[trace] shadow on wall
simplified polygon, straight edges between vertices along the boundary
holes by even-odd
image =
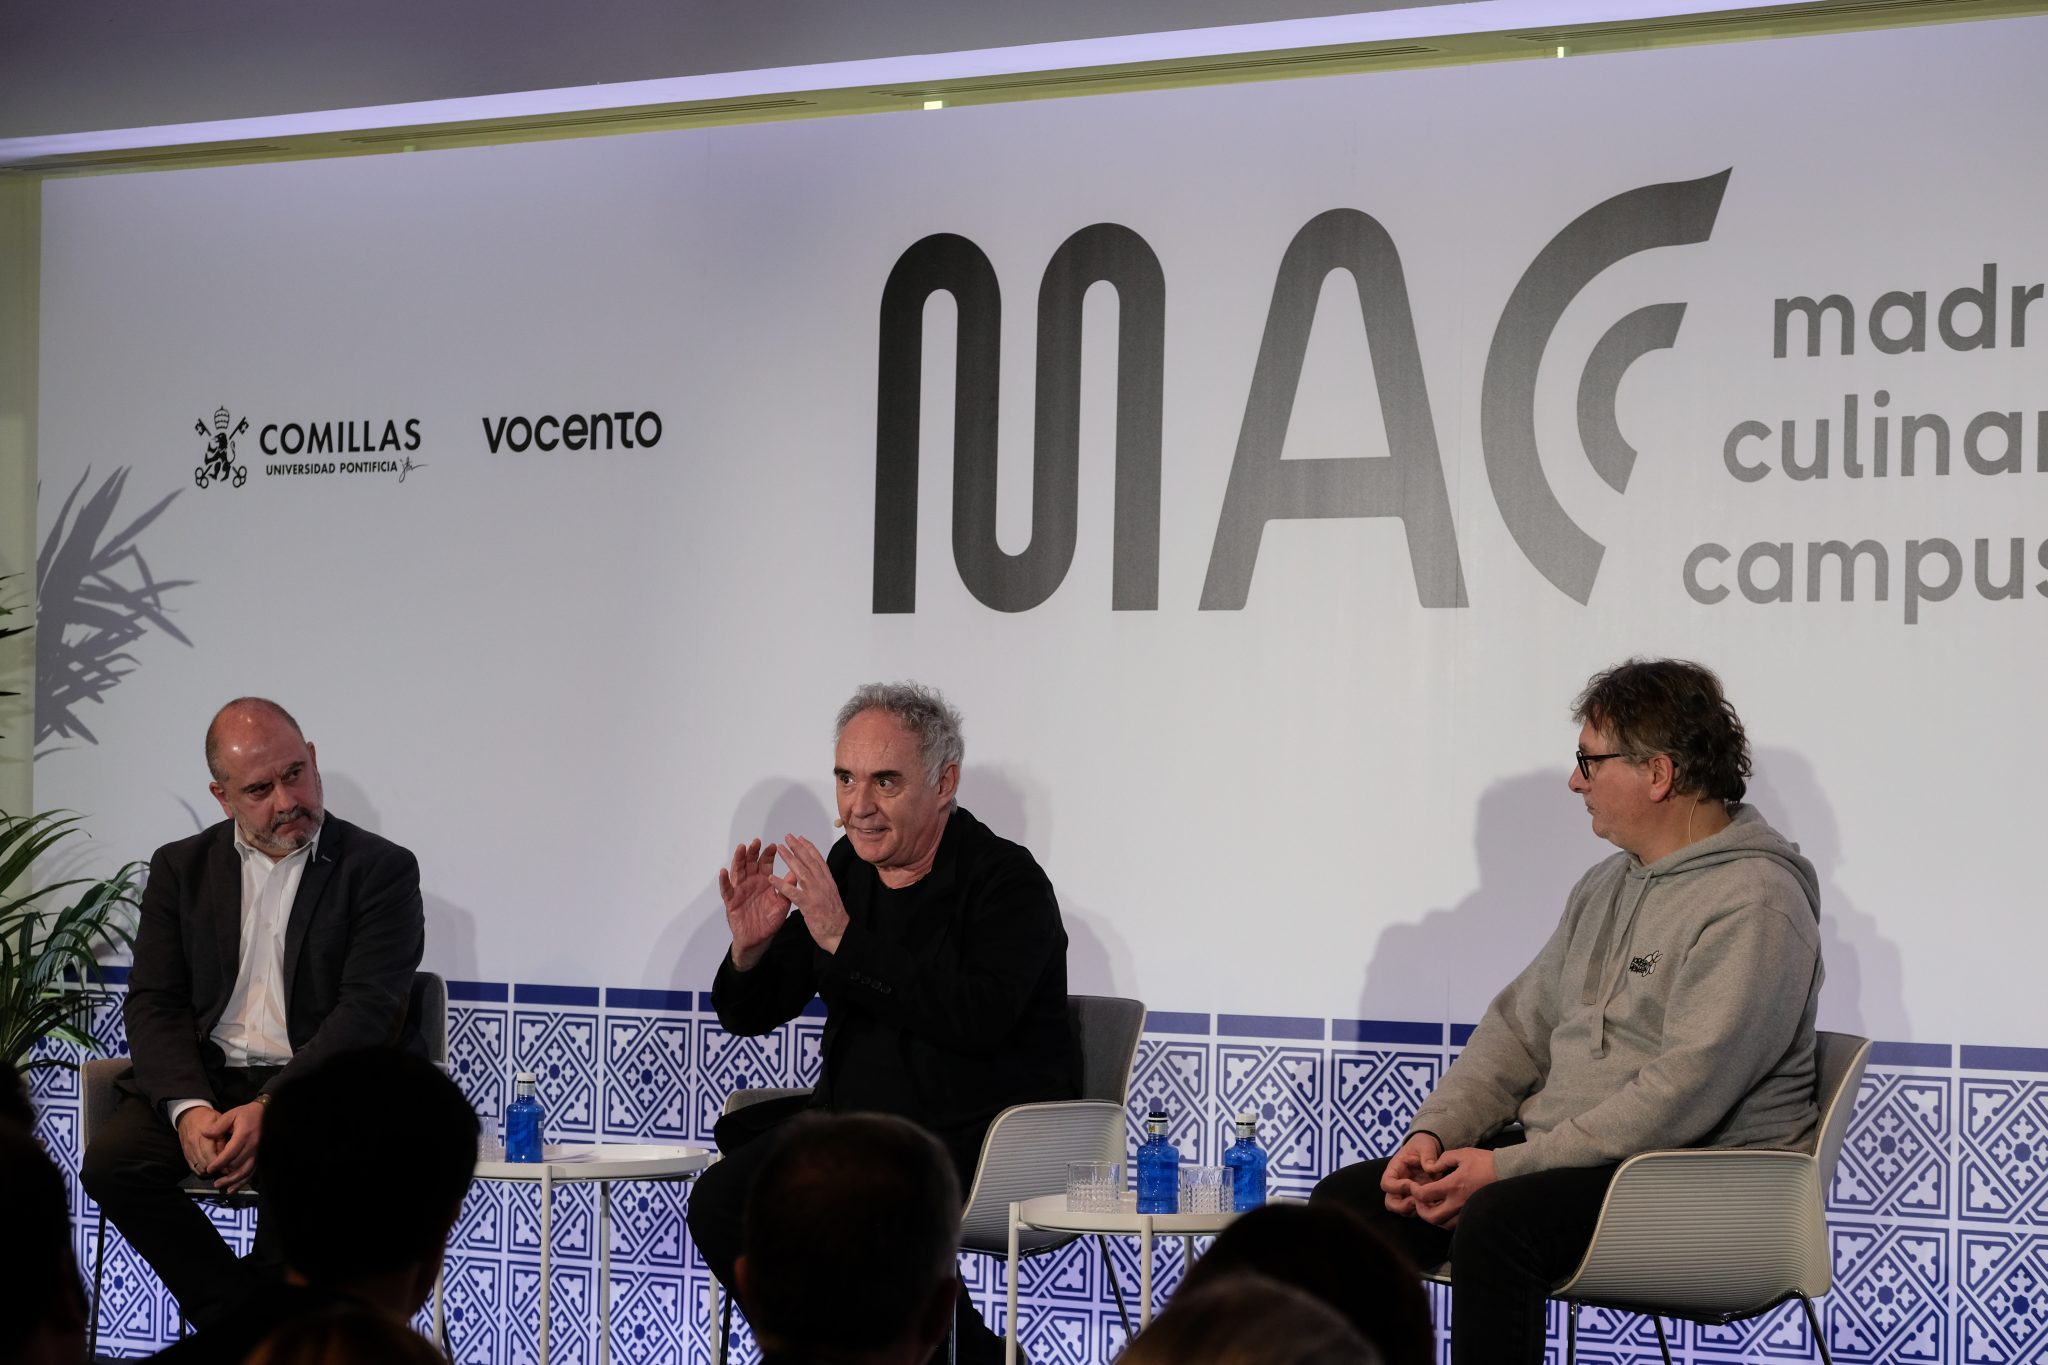
[[[1905,1011],[1901,956],[1896,945],[1881,935],[1875,918],[1854,908],[1834,878],[1843,858],[1839,825],[1811,764],[1800,754],[1786,749],[1763,749],[1754,754],[1754,774],[1747,797],[1773,826],[1795,843],[1815,867],[1821,886],[1820,934],[1825,975],[1819,1011],[1821,1026],[1885,1040],[1913,1040]]]
[[[1476,1023],[1493,996],[1536,955],[1559,919],[1569,890],[1589,867],[1614,850],[1591,834],[1583,804],[1567,787],[1568,771],[1562,767],[1503,779],[1481,796],[1474,825],[1479,885],[1453,907],[1427,912],[1419,923],[1392,925],[1382,933],[1371,959],[1359,1008],[1361,1018]]]
[[[80,504],[90,471],[82,475],[55,517],[38,555],[35,708],[37,757],[69,746],[44,742],[53,739],[99,743],[81,715],[85,703],[97,704],[140,664],[129,649],[153,628],[190,647],[192,642],[169,621],[163,599],[167,591],[192,585],[190,580],[158,580],[152,573],[137,540],[179,494],[171,492],[117,531],[113,520],[130,470],[117,468]]]
[[[1480,885],[1452,908],[1428,913],[1418,924],[1394,924],[1383,933],[1373,955],[1359,1007],[1361,1017],[1476,1022],[1493,995],[1533,958],[1559,919],[1568,892],[1585,871],[1615,850],[1591,835],[1581,802],[1566,789],[1564,774],[1544,772],[1509,778],[1490,788],[1480,801],[1475,833]],[[1898,948],[1879,933],[1875,920],[1852,906],[1833,878],[1842,858],[1838,823],[1809,762],[1792,750],[1759,750],[1748,799],[1814,863],[1821,887],[1820,937],[1826,975],[1820,1013],[1825,1026],[1886,1039],[1909,1039]]]
[[[423,858],[421,871],[425,926],[425,950],[421,966],[452,980],[468,980],[476,977],[476,916],[430,890],[433,868]],[[405,838],[385,833],[379,814],[362,787],[349,775],[323,769],[321,774],[326,805],[331,813],[364,829],[411,848]]]
[[[839,834],[830,826],[837,813],[827,808],[813,783],[781,778],[756,783],[736,803],[733,820],[722,846],[695,848],[685,853],[676,871],[680,890],[689,897],[650,950],[643,986],[684,991],[710,991],[719,962],[731,944],[717,887],[716,872],[730,863],[734,847],[758,838],[764,843],[779,842],[790,833],[800,834],[828,850]]]
[[[1068,937],[1067,976],[1070,994],[1126,994],[1133,979],[1128,941],[1116,931],[1112,919],[1081,902],[1073,883],[1063,880],[1059,864],[1057,830],[1048,789],[1025,774],[1006,768],[969,765],[963,774],[960,803],[997,834],[1029,848],[1052,882]]]

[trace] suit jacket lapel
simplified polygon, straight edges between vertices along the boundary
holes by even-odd
[[[287,923],[283,954],[283,975],[286,1010],[288,1019],[300,951],[324,890],[342,852],[344,841],[344,824],[329,814],[323,821],[314,855],[303,871]]]
[[[211,919],[220,987],[209,1017],[196,1021],[209,1031],[223,1012],[239,975],[243,885],[241,859],[234,845],[235,828],[231,820],[209,855],[208,901],[205,912]]]

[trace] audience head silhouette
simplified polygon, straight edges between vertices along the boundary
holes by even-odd
[[[957,1247],[962,1201],[952,1162],[935,1138],[907,1120],[878,1114],[810,1115],[788,1124],[759,1170],[745,1206],[736,1275],[740,1300],[768,1359],[867,1365],[923,1362],[948,1333],[958,1281]]]
[[[430,1294],[445,1243],[474,1172],[480,1123],[458,1087],[429,1062],[391,1047],[344,1052],[277,1089],[266,1118],[257,1171],[286,1265],[294,1275],[313,1285],[342,1289],[388,1310],[411,1315]]]
[[[331,1308],[290,1321],[262,1341],[246,1359],[244,1365],[445,1365],[446,1359],[439,1350],[404,1322],[359,1303],[340,1303]]]
[[[65,1365],[83,1358],[86,1346],[86,1304],[72,1251],[69,1201],[63,1177],[32,1134],[33,1111],[13,1068],[0,1063],[0,1229],[0,1283],[10,1310],[0,1313],[0,1360],[31,1365]]]
[[[1235,1220],[1183,1278],[1182,1294],[1231,1275],[1252,1272],[1304,1291],[1335,1309],[1375,1348],[1388,1365],[1433,1365],[1436,1350],[1428,1298],[1418,1273],[1407,1258],[1349,1209],[1332,1204],[1264,1206]]]
[[[1242,1271],[1218,1276],[1199,1286],[1183,1286],[1152,1325],[1139,1334],[1118,1360],[1118,1365],[1385,1365],[1382,1357],[1337,1310],[1305,1292],[1260,1275]]]

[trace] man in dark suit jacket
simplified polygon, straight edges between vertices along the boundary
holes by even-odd
[[[752,1106],[721,1120],[714,1133],[723,1158],[699,1179],[687,1217],[698,1249],[721,1282],[731,1287],[746,1189],[769,1144],[754,1141],[806,1108],[890,1113],[915,1121],[939,1137],[968,1188],[989,1123],[1010,1104],[1075,1098],[1079,1091],[1079,1052],[1067,1019],[1066,935],[1051,884],[1027,849],[994,833],[954,802],[963,748],[958,714],[936,692],[908,683],[863,686],[840,712],[834,769],[843,839],[827,853],[803,837],[741,846],[718,879],[733,942],[713,985],[721,1025],[739,1035],[763,1034],[795,1017],[815,995],[827,1004],[820,1083],[809,1097]],[[962,1363],[1000,1359],[1002,1347],[961,1293],[958,1347]],[[788,865],[788,876],[774,875],[778,856]]]
[[[239,1261],[180,1185],[195,1175],[230,1193],[250,1182],[271,1090],[340,1051],[397,1041],[425,933],[417,861],[410,852],[325,812],[314,747],[282,706],[260,698],[241,698],[219,711],[205,738],[212,793],[228,820],[157,850],[145,888],[124,1016],[134,1065],[117,1080],[117,1109],[84,1155],[80,1181],[199,1325],[216,1320],[261,1278],[277,1274],[278,1260],[262,1214],[249,1264]]]

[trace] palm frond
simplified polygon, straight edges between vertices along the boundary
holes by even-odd
[[[140,665],[129,647],[154,632],[189,646],[192,641],[172,622],[165,597],[192,581],[156,577],[139,541],[180,493],[171,492],[122,525],[116,515],[130,471],[120,467],[89,491],[89,468],[64,500],[45,538],[37,559],[37,593],[43,629],[36,661],[36,740],[39,754],[51,751],[48,740],[98,740],[80,714],[86,703],[96,704]]]
[[[115,997],[104,985],[103,954],[132,945],[136,891],[143,864],[130,862],[106,878],[69,878],[20,892],[5,889],[26,884],[33,864],[63,839],[79,832],[77,815],[53,811],[17,818],[0,814],[0,1057],[28,1069],[76,1064],[60,1056],[30,1056],[36,1044],[47,1037],[94,1049],[102,1045],[91,1028],[92,1013]]]

